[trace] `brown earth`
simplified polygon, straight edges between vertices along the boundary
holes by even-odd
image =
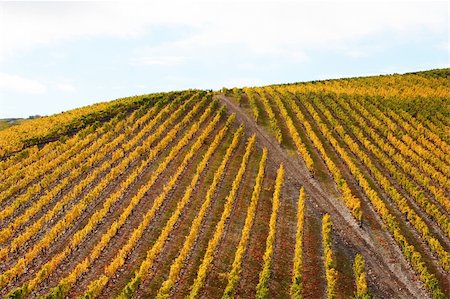
[[[303,298],[323,298],[326,294],[326,286],[321,235],[321,219],[324,213],[330,213],[333,223],[333,246],[338,274],[336,298],[350,298],[355,288],[351,265],[355,254],[359,252],[364,256],[369,289],[376,298],[431,298],[383,225],[380,219],[339,157],[331,150],[331,157],[340,168],[354,193],[361,198],[364,217],[361,225],[356,222],[340,199],[333,181],[320,157],[308,142],[319,171],[313,177],[290,143],[284,123],[280,122],[284,140],[281,146],[264,125],[264,115],[260,115],[262,124],[257,124],[245,108],[223,95],[216,95],[217,100],[228,107],[228,112],[236,114],[237,125],[244,124],[245,133],[228,166],[202,225],[201,230],[171,295],[176,298],[184,297],[195,278],[207,245],[222,211],[224,201],[238,167],[247,137],[253,134],[257,135],[256,148],[253,152],[230,218],[207,277],[201,296],[205,298],[221,297],[240,236],[251,194],[261,149],[266,147],[269,153],[264,181],[247,249],[243,260],[241,278],[236,290],[236,298],[250,298],[254,296],[262,265],[271,211],[274,180],[278,166],[283,162],[286,172],[277,224],[276,238],[269,287],[272,298],[288,298],[291,279],[292,260],[295,242],[298,189],[303,185],[307,194],[303,243]],[[175,227],[153,267],[153,272],[134,295],[138,298],[152,298],[167,275],[170,265],[189,230],[190,223],[208,187],[208,180],[216,166],[209,165],[198,186],[197,197],[192,199]],[[175,207],[177,200],[190,180],[189,175],[183,175],[175,189],[169,194],[166,201],[124,265],[111,280],[100,297],[113,297],[126,284],[152,244]],[[136,211],[113,238],[102,256],[90,266],[89,271],[82,276],[68,297],[82,294],[88,284],[102,272],[106,264],[118,251],[130,233],[139,223],[152,201],[183,156],[184,149],[162,175]],[[149,166],[127,193],[83,243],[39,286],[36,294],[43,295],[84,258],[128,202],[137,187],[145,181],[152,170],[167,153],[170,144]],[[81,227],[103,200],[103,196],[97,201],[89,205],[80,222],[62,234],[46,252],[41,254],[25,273],[3,290],[2,294],[13,285],[27,281],[47,259],[44,255],[59,252],[75,229]],[[186,174],[193,172],[205,149],[204,145],[188,166]],[[105,190],[105,196],[112,192],[121,177]],[[17,260],[23,250],[19,250],[12,260]],[[27,245],[37,240],[33,238]]]
[[[334,232],[337,238],[341,238],[347,244],[351,244],[364,256],[368,273],[369,285],[375,287],[373,293],[382,297],[411,298],[431,298],[403,256],[391,236],[385,231],[379,231],[376,241],[372,235],[370,226],[366,225],[360,227],[340,200],[321,186],[319,182],[310,175],[303,161],[292,157],[280,146],[272,136],[258,126],[253,119],[232,100],[223,95],[218,95],[217,98],[228,107],[230,113],[235,113],[237,121],[243,123],[247,130],[257,134],[258,145],[265,147],[271,152],[270,158],[277,164],[285,163],[286,171],[286,176],[290,178],[292,184],[304,187],[309,199],[316,204],[319,211],[328,213],[332,216]],[[370,207],[366,211],[371,213],[381,227],[383,226],[375,211]],[[377,245],[381,240],[385,246],[381,247]],[[284,200],[291,200],[296,199],[288,197]],[[311,250],[306,246],[303,250]],[[371,276],[376,274],[376,280]]]

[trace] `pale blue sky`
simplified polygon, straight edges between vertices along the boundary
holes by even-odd
[[[315,80],[320,79],[414,71],[435,68],[449,67],[449,21],[449,1],[380,1],[376,2],[310,1],[190,1],[162,1],[149,3],[139,2],[69,2],[59,3],[41,2],[0,3],[0,118],[50,114],[93,103],[130,95],[190,88],[206,88],[217,89],[222,87],[247,86]]]

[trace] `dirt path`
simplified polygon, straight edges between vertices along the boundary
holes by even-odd
[[[275,139],[257,125],[255,121],[233,101],[223,95],[216,95],[219,100],[228,107],[228,111],[236,114],[236,119],[245,125],[246,129],[257,134],[259,145],[267,147],[275,163],[284,163],[287,176],[291,177],[291,183],[303,185],[310,198],[324,211],[328,212],[332,217],[336,234],[347,242],[354,245],[363,255],[366,261],[367,267],[373,273],[377,273],[376,287],[377,291],[383,294],[406,298],[431,298],[406,261],[402,256],[399,249],[388,233],[384,232],[383,236],[388,246],[381,248],[376,245],[369,232],[369,228],[365,226],[361,228],[352,217],[341,201],[323,190],[318,181],[313,178],[302,161],[290,157],[284,149],[279,146]],[[389,259],[390,256],[397,256],[395,260]],[[376,212],[371,209],[372,214]]]

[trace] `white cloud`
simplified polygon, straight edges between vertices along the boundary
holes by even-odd
[[[145,56],[140,56],[134,57],[131,61],[131,65],[145,65],[164,66],[175,66],[179,65],[185,61],[186,59],[185,57],[175,56],[147,56],[143,55]]]
[[[350,47],[354,41],[372,34],[386,32],[397,32],[401,38],[415,39],[417,31],[423,30],[446,33],[448,18],[448,3],[444,1],[389,1],[373,2],[367,1],[357,2],[327,1],[231,1],[163,1],[156,2],[44,3],[0,3],[0,57],[13,54],[18,50],[25,51],[38,46],[47,45],[80,38],[104,36],[113,36],[123,38],[132,38],[151,31],[158,26],[190,27],[194,33],[169,44],[175,57],[186,51],[194,49],[209,49],[226,45],[241,45],[258,54],[275,54],[303,60],[305,55],[302,49],[319,48],[341,49],[345,46]],[[155,65],[173,65],[179,62],[163,59],[166,54],[158,52],[148,58],[147,63]]]
[[[192,34],[174,41],[139,50],[144,58],[149,54],[153,57],[168,55],[175,57],[182,55],[210,57],[210,53],[234,47],[262,57],[269,56],[289,59],[294,63],[302,63],[310,60],[308,53],[318,49],[327,51],[332,50],[353,58],[365,58],[388,47],[388,40],[383,44],[382,39],[370,40],[371,36],[388,34],[393,35],[398,42],[413,41],[419,37],[418,33],[429,32],[445,34],[449,17],[446,11],[447,2],[412,2],[408,1],[354,2],[331,1],[327,2],[289,1],[285,2],[261,1],[256,4],[251,2],[224,2],[218,1],[213,4],[201,2],[201,5],[180,3],[171,10],[176,23],[188,25],[195,29]],[[359,45],[362,38],[367,40],[364,46]]]
[[[76,90],[75,86],[74,85],[70,83],[65,82],[63,83],[57,83],[55,86],[57,90],[65,92],[75,92]]]
[[[446,42],[441,43],[436,46],[437,49],[446,51],[450,52],[450,38],[449,36],[449,40]]]
[[[46,92],[47,88],[45,85],[38,81],[33,79],[25,78],[21,76],[4,73],[0,72],[0,90],[11,91],[24,94],[40,94]]]
[[[353,48],[355,49],[351,49],[344,53],[350,57],[355,58],[364,58],[369,56],[369,53],[367,51],[363,51],[362,49]]]
[[[416,67],[408,67],[395,65],[391,65],[383,68],[377,73],[372,75],[386,74],[390,74],[397,73],[399,74],[411,72],[415,72],[418,70]],[[424,66],[418,69],[424,69],[426,68],[429,69],[447,68],[450,67],[449,63],[447,62],[448,63],[442,62],[444,63],[438,63],[431,65]]]
[[[37,79],[27,78],[23,76],[19,75],[0,72],[0,91],[7,91],[16,93],[21,94],[42,94],[49,90],[55,90],[65,92],[76,92],[76,87],[72,83],[65,81],[45,81]]]
[[[325,1],[265,0],[165,1],[94,2],[0,2],[0,91],[13,91],[8,99],[0,99],[18,108],[12,115],[19,115],[25,105],[32,115],[48,106],[47,113],[68,107],[62,105],[78,97],[77,106],[85,99],[125,96],[136,91],[131,85],[140,84],[137,88],[152,91],[180,89],[194,87],[215,88],[272,83],[277,80],[292,81],[315,79],[321,71],[329,79],[331,71],[338,77],[367,73],[370,64],[382,69],[390,62],[383,54],[394,54],[411,46],[409,55],[398,61],[398,68],[392,68],[389,72],[399,69],[416,70],[438,65],[437,59],[448,68],[448,58],[442,52],[449,49],[449,1],[411,0],[354,1],[331,0]],[[345,62],[361,59],[364,63],[329,65],[327,54],[332,58],[341,56]],[[145,65],[142,69],[135,68],[130,71],[130,65]],[[65,76],[76,78],[76,86],[72,80],[60,79]],[[433,49],[437,55],[435,60],[432,54]],[[41,96],[29,97],[40,92]],[[7,113],[3,105],[1,113]],[[23,104],[34,102],[34,106]]]
[[[184,86],[182,89],[192,88],[193,85],[197,88],[218,90],[224,87],[231,88],[236,87],[240,88],[241,87],[260,86],[268,83],[259,78],[251,77],[235,77],[215,78],[203,79],[192,77],[188,77],[168,76],[165,78],[168,82],[167,86],[162,86],[162,91],[168,91],[178,89],[177,86]]]
[[[240,78],[230,78],[228,79],[215,81],[210,83],[209,86],[214,89],[220,89],[223,87],[231,88],[236,87],[240,88],[244,87],[259,86],[264,84],[265,82],[258,78],[247,77],[244,77]]]

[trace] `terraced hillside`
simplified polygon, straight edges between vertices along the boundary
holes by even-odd
[[[122,99],[52,116],[27,121],[0,131],[0,297],[11,298],[255,298],[449,298],[450,289],[450,69],[410,74],[346,79],[207,92],[199,90],[153,94]]]

